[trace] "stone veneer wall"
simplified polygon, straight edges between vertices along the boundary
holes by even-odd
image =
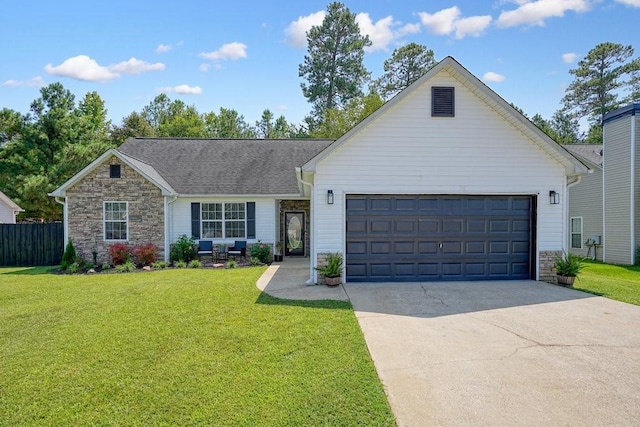
[[[132,246],[149,243],[155,244],[159,248],[158,259],[164,259],[164,202],[160,189],[115,157],[111,156],[80,181],[67,190],[68,227],[69,239],[72,240],[78,254],[88,261],[92,261],[92,252],[95,248],[98,253],[98,264],[110,262],[108,249],[114,242],[104,242],[103,201],[128,202],[128,245]],[[110,178],[110,164],[121,164],[121,178]]]
[[[282,200],[280,203],[280,241],[285,242],[286,240],[286,235],[285,212],[291,212],[295,211],[300,212],[305,212],[305,256],[309,256],[310,252],[310,218],[311,220],[310,204],[310,200]]]
[[[563,251],[539,251],[539,280],[542,281],[553,284],[557,284],[557,278],[556,271],[554,266],[556,257],[561,255]]]

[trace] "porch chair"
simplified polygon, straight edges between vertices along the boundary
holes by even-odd
[[[197,252],[198,256],[203,255],[211,255],[213,261],[213,242],[210,240],[201,240],[198,244],[198,250]]]
[[[246,248],[247,242],[245,241],[235,241],[234,246],[228,248],[227,254],[230,258],[231,256],[235,257],[239,256],[243,257],[246,257]]]

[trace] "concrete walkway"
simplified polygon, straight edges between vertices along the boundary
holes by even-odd
[[[335,299],[351,301],[374,363],[399,426],[466,425],[552,426],[561,425],[638,425],[640,418],[640,307],[534,281],[385,284],[349,284],[335,288],[304,285],[309,275],[309,261],[307,257],[271,265],[257,286],[270,295],[288,299]]]

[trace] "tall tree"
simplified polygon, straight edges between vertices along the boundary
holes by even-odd
[[[629,86],[629,95],[625,98],[624,102],[627,104],[632,103],[640,103],[640,70],[635,70],[631,73],[631,77],[628,82]]]
[[[384,103],[380,95],[372,90],[367,96],[352,99],[344,109],[331,109],[326,112],[323,120],[315,130],[310,134],[314,137],[336,139],[340,137],[383,105]]]
[[[634,52],[633,47],[608,42],[599,44],[589,51],[584,59],[578,62],[578,68],[568,71],[575,77],[573,82],[568,86],[562,101],[564,105],[564,109],[570,112],[577,118],[586,117],[593,124],[601,121],[606,113],[620,106],[619,93],[629,88],[628,82],[624,81],[624,77],[635,70],[640,69],[640,60],[630,60]]]
[[[362,88],[371,75],[364,66],[364,48],[372,44],[367,35],[361,35],[355,16],[343,3],[333,2],[328,6],[326,15],[321,25],[312,27],[307,33],[308,51],[303,63],[299,65],[299,77],[305,78],[306,82],[301,84],[303,94],[313,106],[313,115],[316,120],[321,120],[327,110],[340,108],[346,104],[349,100],[362,95]]]
[[[134,111],[122,119],[122,124],[119,126],[113,126],[110,132],[110,136],[113,144],[117,146],[121,145],[124,141],[130,137],[151,137],[156,135],[155,130],[143,116],[139,113]]]
[[[384,99],[389,99],[410,85],[417,80],[436,64],[433,50],[427,48],[426,46],[412,42],[393,51],[391,58],[384,61],[384,74],[372,84]]]
[[[265,109],[262,114],[261,119],[257,121],[255,125],[258,137],[266,139],[273,138],[274,122],[273,124],[274,117],[273,113],[269,109]]]
[[[550,124],[556,135],[555,141],[561,144],[570,144],[579,143],[582,141],[583,137],[578,120],[574,117],[568,114],[562,110],[558,110],[553,114]]]
[[[162,93],[155,97],[153,101],[143,108],[141,114],[144,119],[155,129],[157,130],[160,125],[169,113],[169,109],[171,102],[170,98],[166,94]]]
[[[254,128],[245,121],[244,116],[239,114],[236,110],[232,109],[220,108],[218,115],[213,112],[204,114],[205,132],[207,137],[220,138],[256,138],[256,132]]]

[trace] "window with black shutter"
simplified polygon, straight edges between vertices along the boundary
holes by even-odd
[[[432,89],[432,117],[455,117],[455,106],[454,87],[438,87],[434,86]]]

